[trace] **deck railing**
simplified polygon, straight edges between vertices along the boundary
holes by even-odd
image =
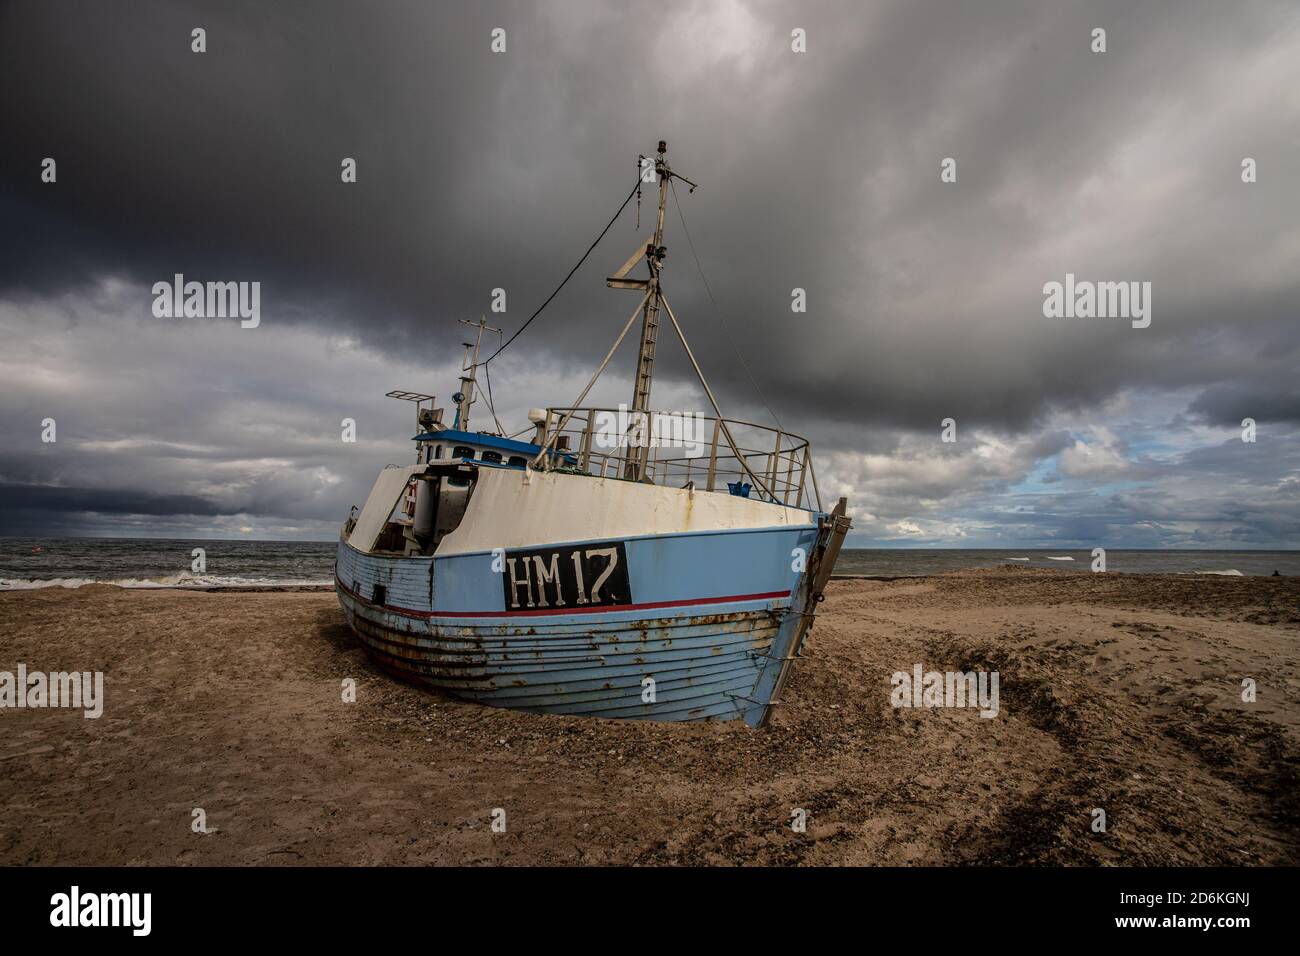
[[[693,482],[695,487],[708,491],[747,493],[748,497],[799,508],[821,509],[809,441],[789,432],[740,420],[716,418],[692,413],[652,412],[637,413],[627,408],[549,408],[542,445],[573,456],[578,471],[605,477],[636,478],[665,486],[684,487]]]

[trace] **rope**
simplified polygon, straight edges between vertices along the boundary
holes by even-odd
[[[550,295],[510,338],[506,341],[490,356],[480,364],[487,365],[511,344],[538,316],[562,289],[586,260],[616,221],[631,200],[638,192],[640,188],[640,179],[638,175],[637,183],[601,232],[555,290]]]
[[[490,367],[484,366],[487,393],[486,395],[488,405],[497,428],[497,433],[504,436],[504,429],[495,411],[490,378]]]

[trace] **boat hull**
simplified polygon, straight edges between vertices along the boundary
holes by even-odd
[[[510,591],[503,588],[500,555],[482,554],[405,558],[362,553],[341,540],[335,582],[346,617],[375,663],[396,676],[473,701],[531,712],[672,721],[741,719],[756,726],[766,721],[776,692],[808,626],[812,584],[806,567],[825,536],[823,523],[556,544],[555,548],[592,551],[614,548],[626,556],[629,591],[626,601],[606,607],[542,606],[510,608]]]

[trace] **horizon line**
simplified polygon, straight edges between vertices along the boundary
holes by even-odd
[[[894,551],[1090,551],[1094,547],[1104,547],[1109,552],[1219,552],[1223,553],[1262,552],[1300,552],[1300,547],[1278,547],[1246,546],[1233,548],[1217,547],[1110,547],[1099,545],[1060,545],[1056,546],[1034,545],[988,547],[900,544],[884,546],[845,546],[843,550]],[[185,537],[165,535],[48,535],[10,534],[0,532],[0,539],[55,541],[59,540],[78,541],[104,540],[111,541],[178,541],[183,542],[206,541],[291,544],[327,544],[336,542],[338,538],[272,538],[243,536],[235,537]]]

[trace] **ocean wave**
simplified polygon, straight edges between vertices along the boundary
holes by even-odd
[[[1245,576],[1242,572],[1236,569],[1227,569],[1225,570],[1211,570],[1197,571],[1192,573],[1201,574],[1227,576]]]
[[[263,577],[205,575],[194,575],[188,572],[154,578],[97,578],[77,577],[38,579],[0,579],[0,590],[33,590],[57,587],[73,589],[96,584],[104,584],[127,589],[206,589],[218,587],[264,588],[329,586],[333,584],[332,579],[286,579]]]
[[[1048,560],[1061,561],[1074,561],[1074,558],[1071,556],[1046,556]]]

